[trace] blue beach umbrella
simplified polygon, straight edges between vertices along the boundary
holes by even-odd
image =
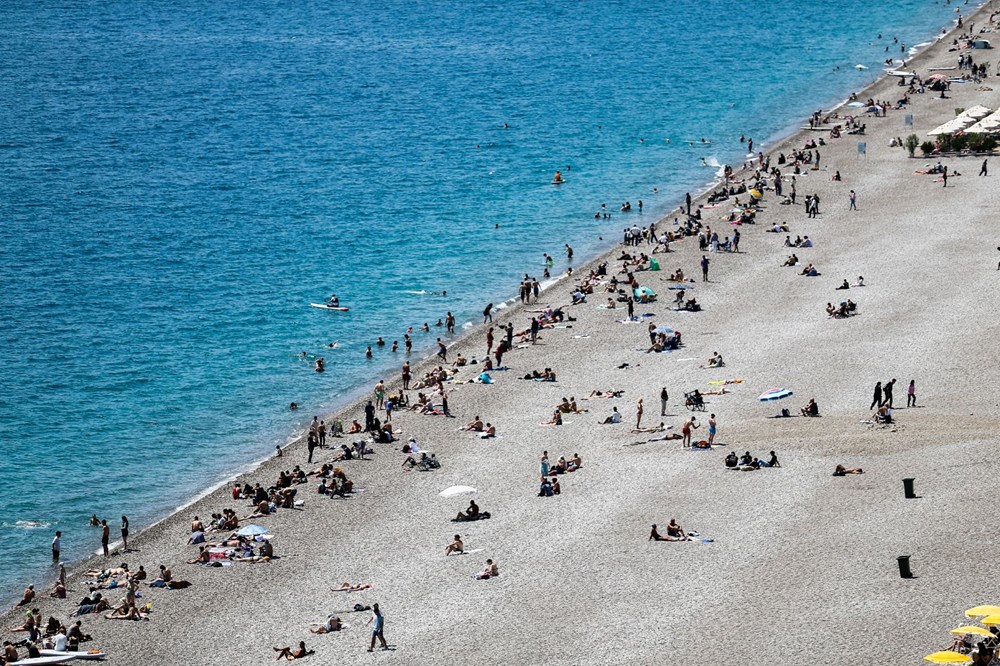
[[[678,284],[674,284],[667,287],[670,290],[683,290],[694,289],[695,285],[687,283],[682,283]]]
[[[762,402],[768,402],[783,399],[793,395],[793,391],[785,388],[772,388],[759,396],[758,400]]]
[[[268,530],[260,525],[250,524],[252,525],[247,525],[236,532],[238,536],[254,537],[258,535],[266,534]]]

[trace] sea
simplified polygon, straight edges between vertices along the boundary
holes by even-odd
[[[100,548],[100,532],[87,526],[92,513],[108,520],[116,537],[121,516],[128,514],[134,534],[296,437],[313,415],[327,413],[383,378],[398,377],[404,332],[413,325],[414,361],[429,353],[437,337],[453,338],[435,323],[452,311],[461,331],[479,322],[485,303],[510,300],[523,274],[542,277],[546,252],[554,258],[554,276],[569,267],[563,245],[572,244],[577,265],[618,241],[625,226],[649,224],[710,182],[722,164],[743,162],[746,136],[760,145],[788,134],[818,108],[829,108],[880,75],[885,58],[899,58],[933,39],[974,6],[919,0],[826,2],[787,0],[751,5],[712,0],[555,3],[517,0],[456,3],[423,1],[103,2],[14,0],[0,14],[0,452],[0,600],[53,579],[49,541],[61,529],[65,561],[79,560]],[[335,292],[348,313],[311,308]],[[327,372],[313,372],[314,358],[325,358]],[[604,203],[612,219],[594,219]],[[558,169],[567,182],[551,184]]]

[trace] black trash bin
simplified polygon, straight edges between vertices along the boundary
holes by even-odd
[[[908,579],[913,577],[910,567],[910,556],[906,555],[904,556],[898,556],[897,559],[899,570],[901,578]]]
[[[914,488],[914,478],[904,478],[903,481],[904,490],[904,494],[905,498],[910,499],[917,498]]]

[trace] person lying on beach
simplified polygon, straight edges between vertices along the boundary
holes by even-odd
[[[621,414],[618,412],[617,407],[613,407],[613,411],[611,415],[607,417],[602,421],[598,422],[601,424],[617,424],[621,422]]]
[[[667,428],[663,422],[660,422],[658,426],[646,427],[638,427],[634,428],[629,432],[636,433],[649,433],[664,432]]]
[[[330,615],[324,623],[316,627],[310,628],[310,632],[314,634],[323,634],[341,631],[343,627],[342,619],[334,615]]]
[[[33,632],[40,621],[40,612],[38,609],[34,609],[27,612],[25,621],[23,625],[10,629],[10,631],[19,633],[22,632]]]
[[[339,587],[330,589],[333,591],[338,592],[358,592],[369,589],[373,589],[374,585],[369,583],[351,584],[348,582],[343,582]]]
[[[484,424],[479,415],[476,415],[473,420],[464,426],[464,430],[468,431],[477,432],[482,432],[484,428]]]
[[[273,647],[274,651],[278,653],[278,654],[274,661],[278,661],[284,658],[290,661],[303,658],[316,653],[312,650],[307,650],[304,641],[301,641],[296,649],[293,649],[289,647]]]
[[[464,544],[459,534],[455,534],[454,537],[453,542],[446,547],[445,554],[447,556],[453,553],[464,554]]]
[[[847,468],[841,464],[837,464],[833,476],[844,476],[850,474],[863,474],[863,468]]]
[[[70,616],[75,617],[88,614],[101,612],[110,609],[110,604],[106,599],[100,598],[95,603],[85,604],[81,604]]]
[[[600,390],[594,390],[586,399],[610,399],[620,397],[625,393],[621,390],[608,390],[604,391]]]
[[[801,415],[809,417],[814,417],[819,416],[819,409],[817,404],[814,398],[810,398],[806,405],[801,409]]]
[[[490,579],[499,575],[499,571],[497,566],[492,559],[486,559],[486,565],[482,572],[478,573],[476,576],[477,579],[482,580]]]

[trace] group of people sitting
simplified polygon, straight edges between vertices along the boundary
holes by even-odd
[[[488,422],[484,423],[480,416],[476,415],[473,420],[465,425],[464,430],[466,431],[480,433],[482,438],[491,438],[496,436],[496,427],[492,424]]]
[[[784,247],[796,247],[809,248],[814,246],[812,240],[807,236],[801,237],[797,236],[795,240],[791,240],[790,236],[786,236],[784,243]]]
[[[50,616],[43,627],[39,608],[27,611],[25,623],[21,626],[11,630],[15,632],[27,632],[27,639],[16,644],[11,641],[4,641],[0,655],[0,664],[14,664],[23,659],[38,659],[42,657],[40,649],[60,652],[75,653],[80,652],[80,644],[92,640],[90,635],[82,633],[82,621],[77,621],[68,628],[54,617]],[[18,651],[18,647],[26,648],[24,656]]]
[[[826,307],[826,311],[829,317],[834,318],[846,318],[857,314],[857,304],[850,299],[841,302],[838,308],[834,306],[829,301]]]
[[[660,535],[656,524],[652,525],[648,541],[688,541],[689,535],[677,522],[673,517],[668,524],[666,530],[666,536]]]
[[[749,471],[764,468],[771,468],[782,467],[774,450],[769,452],[769,458],[766,462],[754,456],[748,451],[741,456],[731,451],[726,457],[724,463],[727,468],[732,469],[738,469],[742,471]]]

